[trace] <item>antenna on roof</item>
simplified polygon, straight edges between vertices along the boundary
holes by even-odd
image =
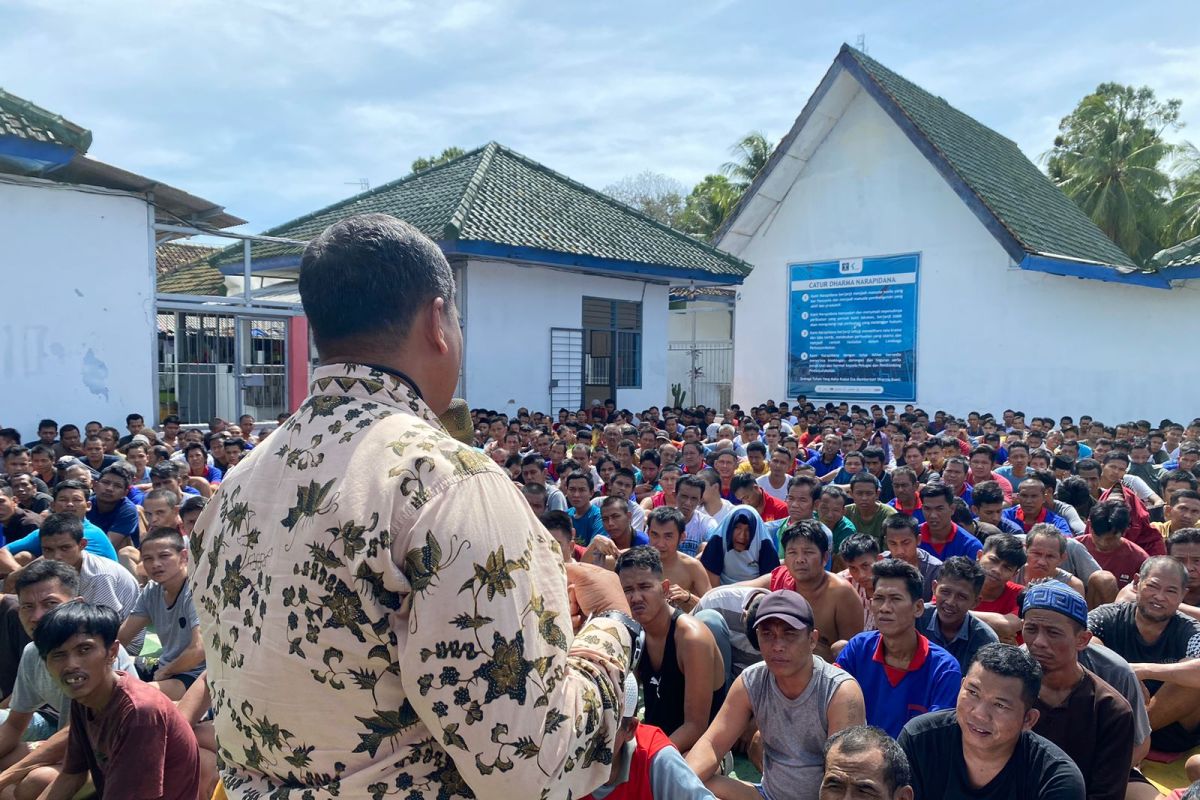
[[[370,190],[370,183],[368,179],[364,178],[360,178],[358,181],[346,182],[343,185],[353,185],[358,186],[361,192],[365,192]]]
[[[860,50],[864,54],[868,53],[866,42],[866,38],[865,34],[861,33],[857,36],[856,43],[856,49]]]

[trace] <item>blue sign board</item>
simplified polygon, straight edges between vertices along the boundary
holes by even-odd
[[[788,268],[789,294],[788,396],[869,401],[916,401],[916,344],[919,254],[873,258],[854,258],[825,262],[790,264]]]

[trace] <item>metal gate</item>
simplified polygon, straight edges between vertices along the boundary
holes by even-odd
[[[671,341],[668,347],[668,383],[681,385],[687,393],[684,403],[688,407],[702,405],[724,411],[731,402],[731,386],[733,374],[733,344],[729,341]]]
[[[551,340],[550,379],[549,390],[550,406],[548,410],[556,419],[557,409],[564,408],[573,411],[579,410],[583,395],[583,331],[579,329],[552,328],[550,332]]]
[[[158,330],[158,362],[159,420],[170,414],[178,415],[183,424],[203,424],[215,417],[235,421],[243,414],[250,414],[258,420],[271,420],[287,409],[287,319],[251,317],[233,314],[216,314],[187,311],[162,311],[157,314]]]

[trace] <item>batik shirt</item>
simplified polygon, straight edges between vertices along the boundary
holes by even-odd
[[[228,476],[201,517],[191,538],[194,594],[206,651],[223,783],[231,798],[315,800],[330,798],[514,798],[583,796],[609,776],[630,642],[624,627],[608,619],[592,621],[573,637],[561,552],[505,474],[487,456],[451,439],[413,388],[382,370],[338,363],[316,369],[310,395],[292,417]]]

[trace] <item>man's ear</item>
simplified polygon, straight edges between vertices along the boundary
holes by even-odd
[[[1040,712],[1035,708],[1030,708],[1025,713],[1022,728],[1023,731],[1028,731],[1033,728],[1040,717]]]

